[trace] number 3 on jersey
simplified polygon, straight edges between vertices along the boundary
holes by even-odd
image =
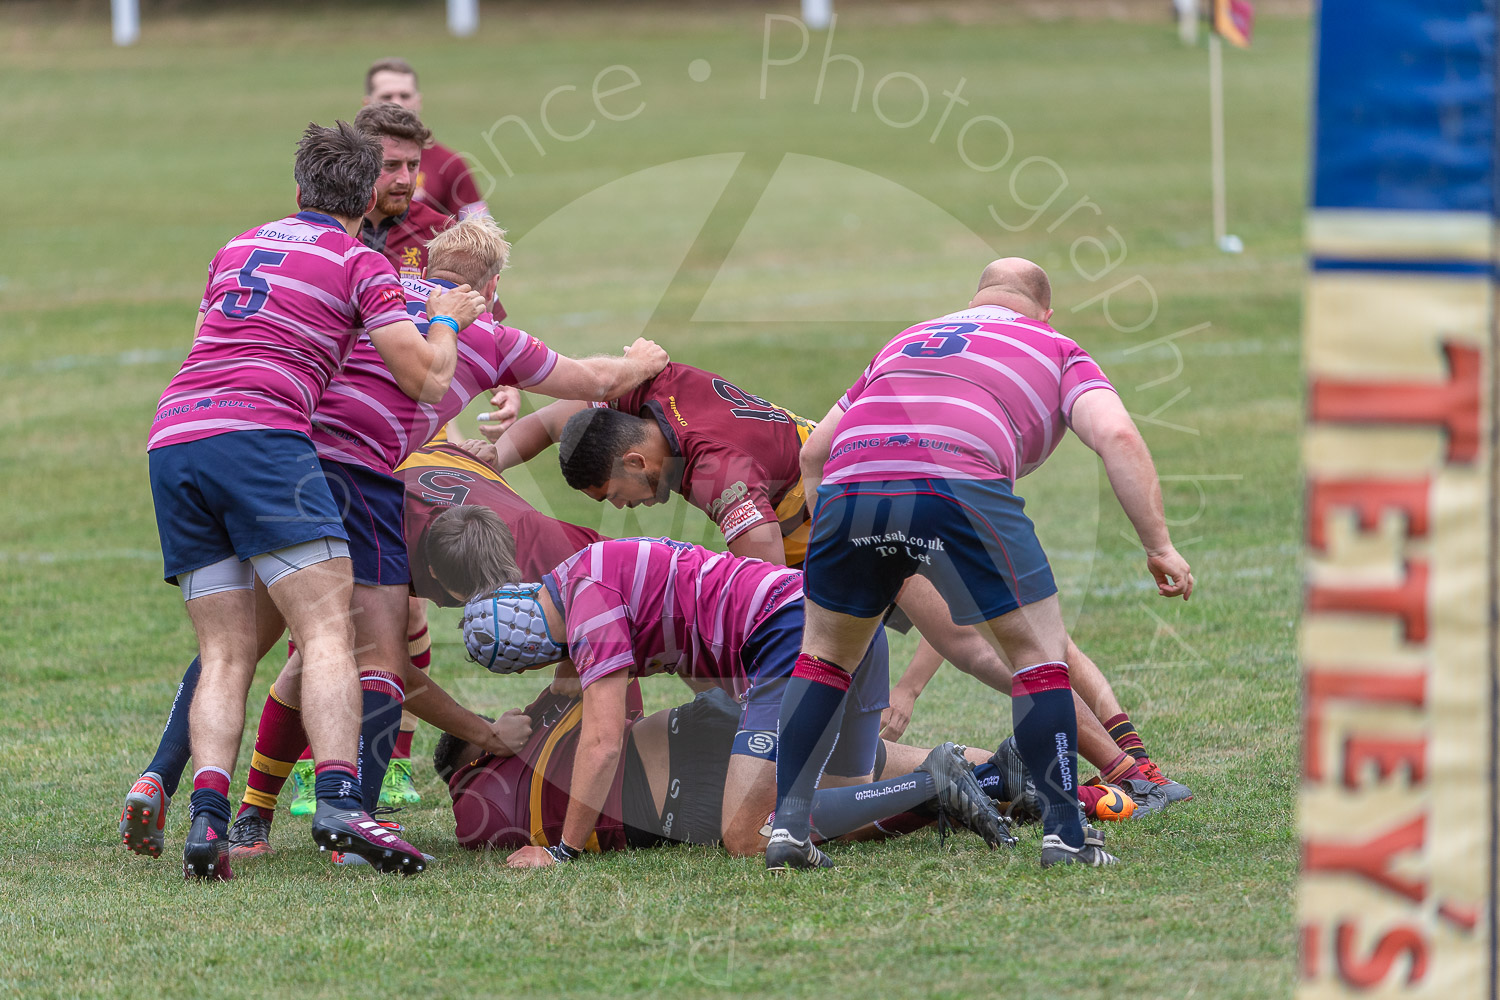
[[[915,358],[943,358],[959,353],[967,348],[969,341],[965,335],[972,333],[979,329],[978,324],[967,322],[928,325],[920,331],[927,335],[926,340],[907,344],[901,350],[902,354]]]
[[[238,274],[239,291],[233,291],[226,295],[221,308],[224,316],[241,320],[249,318],[259,312],[265,305],[270,289],[269,281],[255,273],[260,267],[273,267],[283,263],[288,253],[257,248],[248,258]]]

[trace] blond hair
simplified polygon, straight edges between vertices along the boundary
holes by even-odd
[[[480,214],[465,219],[444,230],[427,243],[429,254],[428,273],[440,271],[452,273],[477,289],[509,265],[510,244],[505,240],[505,231],[486,215]]]

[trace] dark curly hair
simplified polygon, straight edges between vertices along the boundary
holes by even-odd
[[[643,419],[610,408],[588,408],[575,413],[565,424],[559,442],[559,457],[562,474],[569,487],[580,490],[603,486],[613,475],[622,456],[632,447],[645,442],[648,423]]]

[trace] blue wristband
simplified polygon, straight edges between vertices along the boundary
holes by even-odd
[[[460,331],[460,327],[456,320],[452,317],[443,315],[429,317],[429,326],[437,324],[445,325],[452,329],[456,336]]]

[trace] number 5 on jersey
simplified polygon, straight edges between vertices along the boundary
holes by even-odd
[[[270,289],[269,281],[254,272],[263,267],[274,267],[281,264],[288,256],[285,252],[256,249],[248,258],[238,274],[240,291],[226,295],[221,308],[224,315],[230,318],[241,320],[249,318],[257,313],[265,306]]]

